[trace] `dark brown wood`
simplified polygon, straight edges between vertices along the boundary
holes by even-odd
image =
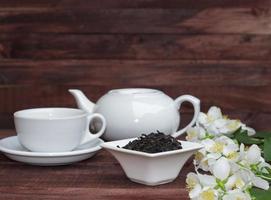
[[[53,106],[62,106],[75,107],[74,99],[68,92],[68,88],[78,88],[82,90],[94,101],[95,101],[110,89],[126,87],[148,87],[160,89],[174,98],[182,94],[189,93],[199,97],[202,101],[202,109],[206,111],[211,105],[218,105],[229,115],[237,111],[242,115],[241,119],[245,119],[247,116],[256,114],[259,112],[271,113],[271,96],[270,61],[199,61],[165,60],[140,60],[136,61],[128,60],[71,60],[67,61],[63,60],[46,61],[10,60],[3,60],[0,64],[0,81],[1,85],[0,90],[0,104],[2,127],[13,127],[12,117],[12,113],[18,110],[32,107]],[[190,113],[192,109],[186,104],[184,111]],[[265,128],[262,123],[258,126],[254,123],[257,128]]]
[[[0,59],[0,104],[2,127],[12,127],[12,113],[17,110],[30,107],[49,106],[74,106],[74,102],[66,89],[73,87],[84,90],[91,99],[96,100],[109,89],[124,87],[151,87],[163,90],[173,97],[186,93],[191,93],[202,99],[203,110],[214,104],[221,106],[227,112],[232,113],[236,108],[245,116],[255,112],[263,112],[270,113],[270,61],[271,50],[269,1],[240,0],[236,1],[216,1],[202,0],[198,2],[183,0],[179,1],[171,0],[166,4],[159,0],[148,1],[144,0],[130,1],[93,1],[93,2],[66,0],[60,2],[27,0],[23,6],[18,0],[0,2]],[[185,107],[185,112],[192,111]]]
[[[187,163],[177,179],[172,183],[154,187],[150,187],[134,183],[127,179],[118,162],[108,153],[102,150],[94,157],[85,161],[68,166],[50,167],[40,167],[27,165],[10,160],[3,155],[0,155],[0,199],[6,200],[13,199],[42,200],[54,199],[69,200],[78,199],[82,200],[97,199],[118,199],[122,200],[127,199],[133,199],[137,200],[141,199],[145,199],[149,200],[154,199],[172,199],[170,200],[188,199],[187,193],[185,189],[185,178],[187,173],[193,169],[192,162]],[[14,134],[14,132],[0,130],[0,138]]]
[[[70,105],[71,98],[66,89],[76,87],[84,90],[92,99],[96,100],[109,89],[124,87],[151,87],[161,89],[170,95],[176,97],[180,94],[187,93],[191,93],[204,99],[203,104],[209,105],[215,102],[227,109],[229,104],[235,104],[229,107],[232,108],[238,105],[240,110],[260,110],[270,112],[270,62],[250,62],[243,61],[238,63],[225,61],[226,62],[203,61],[205,62],[173,61],[160,61],[158,65],[155,61],[123,61],[108,60],[104,61],[100,60],[78,61],[73,60],[68,62],[64,61],[42,61],[30,62],[26,61],[2,62],[1,79],[3,86],[0,91],[3,111],[10,111],[11,105],[30,105],[49,104]],[[248,97],[254,87],[254,95]],[[8,96],[11,92],[15,96]],[[217,97],[217,93],[222,93],[218,96]]]
[[[195,59],[216,60],[220,59],[243,60],[267,60],[271,59],[271,35],[226,35],[222,34],[208,35],[191,35],[161,34],[150,34],[144,35],[138,34],[134,35],[116,34],[112,35],[104,34],[78,35],[78,34],[24,34],[21,33],[13,34],[0,34],[0,52],[3,58],[44,59],[149,59]]]
[[[0,0],[0,128],[13,128],[13,112],[20,109],[49,106],[60,106],[75,107],[75,101],[67,90],[71,88],[82,89],[93,102],[110,89],[126,87],[147,87],[160,89],[174,98],[181,94],[189,93],[201,99],[203,112],[213,105],[220,106],[229,117],[239,119],[257,130],[271,130],[271,0],[60,0]],[[0,154],[0,200],[41,200],[58,199],[71,200],[104,199],[167,200],[188,199],[184,183],[186,174],[193,169],[191,163],[185,166],[178,179],[173,183],[157,187],[148,187],[130,182],[125,176],[116,160],[104,150],[96,156],[86,161],[65,167],[36,167],[14,162]],[[185,103],[181,109],[182,127],[191,119],[191,105]],[[0,138],[13,134],[15,131],[0,131]]]
[[[20,0],[11,0],[7,1],[1,1],[0,4],[1,5],[0,10],[11,10],[18,9],[22,10],[31,9],[62,9],[66,8],[68,9],[79,8],[83,7],[89,9],[94,9],[117,8],[155,8],[170,8],[177,9],[175,8],[195,9],[202,8],[219,7],[223,8],[240,7],[257,7],[255,6],[263,7],[270,1],[268,0],[219,0],[215,1],[211,0],[167,0],[166,2],[163,0],[101,0],[94,0],[90,1],[86,0],[64,0],[60,1],[48,0],[41,0],[37,1],[33,0],[24,0],[23,4]]]
[[[0,27],[1,33],[6,32],[33,33],[31,32],[54,33],[63,33],[67,32],[74,33],[127,33],[131,34],[140,33],[175,33],[187,33],[191,34],[200,33],[231,33],[254,34],[270,34],[271,30],[270,25],[270,1],[263,7],[231,8],[227,9],[223,8],[195,9],[94,9],[90,10],[82,5],[80,8],[66,9],[29,9],[15,9],[11,11],[7,9],[0,10]]]
[[[261,60],[257,61],[246,60],[240,61],[235,61],[222,60],[218,61],[202,60],[198,61],[188,60],[100,60],[28,60],[2,59],[0,63],[0,82],[3,87],[14,86],[40,84],[44,84],[51,85],[55,84],[64,85],[95,85],[99,86],[122,85],[144,85],[148,87],[163,86],[175,86],[179,87],[186,86],[225,86],[232,87],[237,86],[246,87],[265,87],[270,86],[271,82],[270,76],[271,74],[271,61],[265,61]],[[174,95],[178,95],[176,92]]]

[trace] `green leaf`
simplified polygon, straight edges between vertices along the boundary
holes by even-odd
[[[263,143],[258,145],[261,150],[263,151],[264,149],[264,144]]]
[[[255,197],[256,200],[270,200],[271,194],[271,188],[268,190],[264,190],[256,188],[252,188],[250,191],[250,194],[254,197]]]
[[[269,131],[259,131],[261,132],[256,132],[255,136],[254,134],[253,137],[262,138],[267,138],[271,137],[271,132]]]
[[[261,173],[259,174],[260,173],[256,174],[257,176],[269,182],[270,184],[271,180],[271,174],[267,173]]]
[[[266,161],[271,161],[271,137],[267,138],[265,138],[264,141],[264,157]]]
[[[232,134],[234,135],[240,132],[242,132],[242,128],[240,127]]]
[[[240,143],[249,144],[262,144],[264,141],[264,139],[255,138],[247,135],[247,131],[242,130],[238,130],[240,131],[235,132],[235,136],[236,140]]]
[[[266,166],[267,167],[264,167],[268,172],[271,176],[271,169],[270,168]]]

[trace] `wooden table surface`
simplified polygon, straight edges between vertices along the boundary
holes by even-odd
[[[101,199],[116,199],[120,200],[125,199],[168,199],[173,200],[188,199],[185,187],[185,179],[186,175],[193,167],[191,162],[186,164],[176,180],[171,183],[159,186],[152,187],[134,183],[127,179],[119,164],[108,152],[102,150],[93,157],[87,160],[67,166],[47,167],[32,166],[13,161],[0,154],[0,200],[39,200],[56,199],[67,200],[76,199],[80,200]],[[16,134],[11,130],[0,130],[0,138]]]

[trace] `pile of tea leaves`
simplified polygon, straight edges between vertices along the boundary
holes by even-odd
[[[182,146],[180,142],[173,137],[169,135],[165,135],[164,133],[157,131],[157,133],[151,133],[147,135],[146,134],[142,134],[139,138],[130,142],[122,148],[132,150],[144,152],[149,153],[157,153],[162,152],[175,150],[182,149]]]

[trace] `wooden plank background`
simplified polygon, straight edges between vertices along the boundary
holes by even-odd
[[[74,107],[75,103],[71,95],[66,91],[70,88],[78,88],[83,90],[89,97],[95,101],[103,94],[112,88],[133,87],[147,87],[160,89],[175,98],[179,95],[187,93],[197,96],[202,100],[202,107],[205,112],[210,105],[219,105],[229,116],[239,117],[250,125],[258,129],[271,129],[271,88],[271,0],[116,0],[23,0],[0,0],[0,128],[13,128],[12,113],[17,110],[26,108],[48,106],[65,106]],[[183,111],[184,122],[191,118],[191,106],[185,105]]]

